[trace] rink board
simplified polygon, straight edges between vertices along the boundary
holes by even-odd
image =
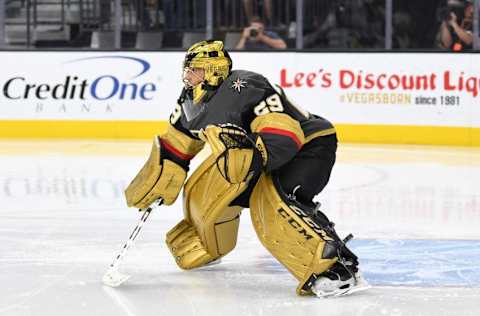
[[[80,139],[84,138],[91,139],[149,139],[165,130],[169,121],[58,121],[33,120],[29,121],[0,121],[0,138],[51,138],[62,139],[69,138]],[[473,128],[438,126],[413,126],[391,125],[369,125],[335,124],[339,140],[343,142],[360,143],[407,144],[436,145],[467,146],[480,146],[480,128]]]
[[[345,142],[401,143],[448,145],[480,145],[480,76],[478,69],[480,54],[414,53],[308,53],[282,52],[259,53],[233,52],[234,69],[250,69],[261,73],[284,90],[292,101],[309,111],[331,120],[338,128],[340,139]],[[81,138],[149,138],[163,130],[181,90],[181,64],[184,52],[58,52],[1,52],[0,72],[0,137]]]

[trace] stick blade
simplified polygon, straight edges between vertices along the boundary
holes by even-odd
[[[124,283],[125,282],[130,278],[130,276],[119,272],[119,271],[115,269],[116,270],[109,269],[105,274],[102,279],[103,284],[108,286],[111,287],[117,287]]]

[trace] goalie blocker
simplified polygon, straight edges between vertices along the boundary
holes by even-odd
[[[174,203],[180,192],[186,179],[189,161],[203,148],[204,143],[180,132],[171,125],[169,125],[165,133],[160,136],[155,136],[149,158],[136,176],[129,185],[125,191],[126,200],[129,207],[145,208],[159,198],[162,198],[165,205],[170,205]]]
[[[134,206],[138,208],[146,208],[156,200],[161,197],[166,205],[171,205],[176,199],[181,189],[186,178],[186,171],[179,165],[167,159],[162,159],[160,137],[156,136],[148,160],[140,171],[127,188],[125,192],[128,207]]]

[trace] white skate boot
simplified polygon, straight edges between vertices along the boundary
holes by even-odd
[[[367,289],[371,287],[368,283],[362,276],[360,272],[355,267],[356,272],[346,268],[342,263],[337,262],[327,271],[321,274],[315,282],[311,289],[314,294],[318,297],[343,296]]]

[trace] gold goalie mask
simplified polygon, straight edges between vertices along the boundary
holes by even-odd
[[[183,74],[182,78],[185,86],[185,100],[182,107],[186,116],[187,120],[191,120],[200,112],[202,102],[209,91],[215,91],[229,75],[232,68],[232,62],[228,53],[224,48],[223,41],[203,41],[193,45],[188,50],[183,65]],[[203,80],[193,86],[191,81],[187,79],[188,74],[196,69],[202,69],[204,74]]]

